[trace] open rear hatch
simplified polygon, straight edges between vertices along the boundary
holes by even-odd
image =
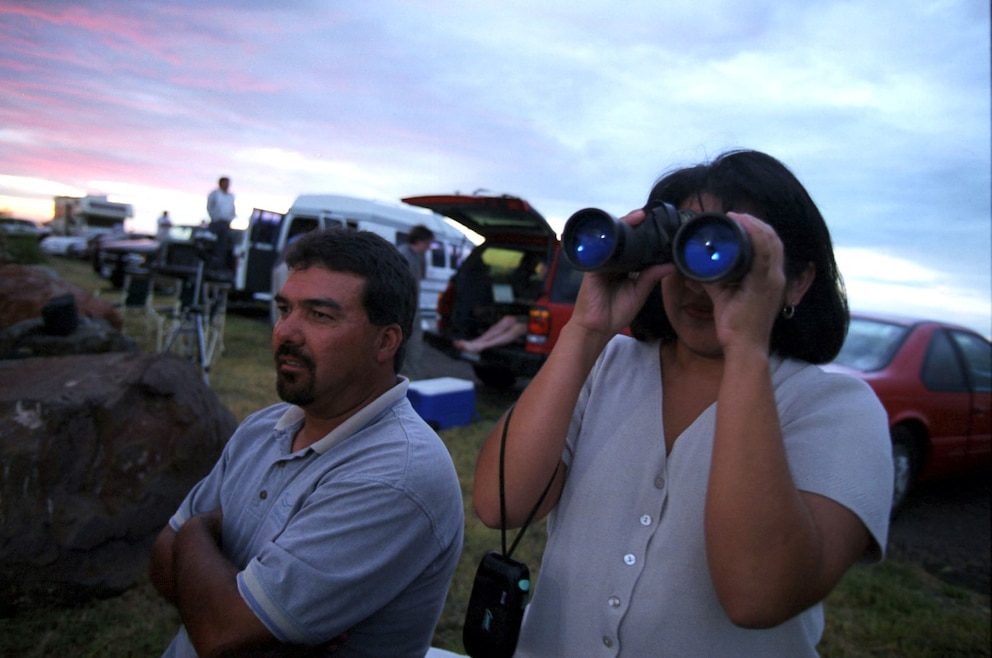
[[[426,208],[447,217],[484,237],[502,234],[555,239],[556,234],[546,220],[523,199],[506,195],[498,196],[463,195],[454,194],[411,197],[403,198],[403,203]]]

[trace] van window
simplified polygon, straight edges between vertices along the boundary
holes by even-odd
[[[428,260],[431,266],[437,268],[447,268],[446,257],[446,251],[444,243],[437,242],[433,242],[429,251],[429,255]]]
[[[275,244],[277,241],[280,224],[283,218],[282,214],[277,212],[257,209],[252,212],[250,241],[255,244],[261,243],[266,244]]]
[[[294,216],[287,235],[287,244],[296,236],[311,231],[319,226],[319,218],[306,216]]]
[[[471,249],[466,248],[464,242],[457,244],[452,244],[448,245],[450,269],[456,269],[461,266],[465,258],[471,251]]]

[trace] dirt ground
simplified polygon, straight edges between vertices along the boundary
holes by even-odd
[[[916,562],[941,579],[990,595],[990,563],[992,559],[992,471],[987,469],[972,476],[954,480],[921,484],[911,492],[903,508],[893,520],[890,529],[888,553],[890,557]]]

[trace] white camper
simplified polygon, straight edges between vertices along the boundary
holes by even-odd
[[[425,280],[421,282],[420,305],[422,324],[432,327],[436,321],[436,309],[438,298],[465,255],[469,253],[473,245],[465,233],[451,225],[440,215],[405,204],[366,200],[345,196],[308,194],[299,196],[286,213],[255,209],[235,251],[236,265],[234,287],[236,293],[269,303],[285,277],[281,258],[286,246],[297,236],[313,229],[343,226],[372,231],[398,246],[405,243],[411,226],[423,224],[434,232],[435,240],[427,256],[427,271]]]

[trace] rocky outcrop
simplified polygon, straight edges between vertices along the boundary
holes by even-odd
[[[151,542],[193,484],[209,471],[236,425],[235,416],[220,403],[193,365],[173,355],[120,352],[0,361],[0,605],[12,606],[40,601],[61,603],[122,592],[144,571]]]
[[[52,299],[69,293],[74,297],[80,318],[99,319],[105,320],[113,329],[120,330],[123,325],[123,319],[120,313],[109,303],[96,297],[84,289],[62,280],[52,271],[44,267],[0,264],[0,330],[9,327],[23,320],[33,319],[42,317],[42,308]]]

